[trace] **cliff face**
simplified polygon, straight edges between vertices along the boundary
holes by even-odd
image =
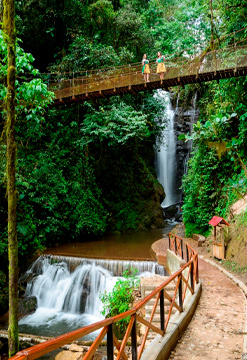
[[[163,227],[164,223],[163,218],[163,211],[160,205],[165,196],[163,187],[157,180],[155,171],[153,165],[153,146],[152,142],[148,142],[141,149],[137,147],[128,149],[128,148],[121,149],[104,156],[95,166],[97,182],[101,188],[102,194],[102,202],[109,213],[108,222],[108,231],[124,232],[130,230],[142,230],[157,227]]]
[[[191,134],[192,129],[192,125],[198,120],[199,114],[199,109],[195,109],[195,105],[191,105],[189,108],[185,109],[182,107],[177,107],[176,109],[175,122],[174,127],[175,125],[175,132],[178,139],[179,135],[184,134]],[[182,185],[182,179],[183,175],[187,172],[187,165],[192,145],[191,141],[186,142],[182,140],[178,140],[177,139],[176,156],[176,167],[177,177],[176,175],[177,182],[176,186],[179,190]]]
[[[182,184],[182,179],[183,175],[187,172],[187,165],[189,158],[192,145],[191,141],[186,142],[183,140],[178,140],[179,135],[184,134],[191,134],[193,128],[193,124],[196,123],[199,117],[199,110],[196,103],[198,93],[194,92],[189,94],[186,98],[178,98],[177,101],[174,97],[173,103],[173,107],[175,111],[175,115],[174,128],[177,141],[176,148],[176,165],[175,163],[176,171],[176,189],[182,196],[182,192],[181,188]]]

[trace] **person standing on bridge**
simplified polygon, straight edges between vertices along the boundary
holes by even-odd
[[[157,66],[157,74],[160,74],[160,80],[162,81],[164,78],[164,73],[166,72],[166,68],[164,63],[165,59],[164,54],[163,56],[159,50],[158,52],[158,56],[156,60]]]
[[[142,64],[142,73],[144,76],[145,83],[146,82],[150,82],[149,79],[150,69],[149,64],[149,60],[147,59],[147,55],[145,54],[143,55]]]

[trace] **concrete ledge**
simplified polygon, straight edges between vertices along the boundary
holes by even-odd
[[[181,314],[177,311],[170,320],[167,330],[164,336],[157,335],[156,337],[149,345],[145,350],[141,358],[143,360],[164,360],[168,359],[169,355],[176,345],[177,341],[185,330],[190,322],[193,316],[199,301],[201,293],[202,287],[201,281],[196,286],[195,292],[192,296],[188,297],[184,304],[184,310]]]
[[[167,259],[166,265],[168,269],[171,273],[172,274],[179,270],[186,262],[178,255],[177,255],[172,251],[168,249],[167,250]]]

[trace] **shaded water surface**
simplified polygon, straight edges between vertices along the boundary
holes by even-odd
[[[162,238],[164,233],[165,235],[174,228],[174,223],[167,224],[164,229],[155,229],[118,235],[111,235],[103,236],[102,238],[88,241],[75,242],[71,243],[66,243],[49,249],[45,252],[46,254],[57,255],[95,258],[120,259],[152,260],[153,260],[150,250],[152,243]]]

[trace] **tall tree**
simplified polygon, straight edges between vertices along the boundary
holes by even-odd
[[[8,54],[7,88],[7,124],[6,128],[7,146],[7,184],[8,206],[8,245],[9,267],[9,341],[9,358],[18,351],[18,249],[16,223],[16,205],[17,201],[15,180],[16,176],[16,154],[15,131],[15,90],[16,68],[16,42],[15,19],[15,0],[4,0],[3,27],[5,40],[7,44]]]
[[[3,19],[3,0],[0,0],[0,23],[2,23]]]

